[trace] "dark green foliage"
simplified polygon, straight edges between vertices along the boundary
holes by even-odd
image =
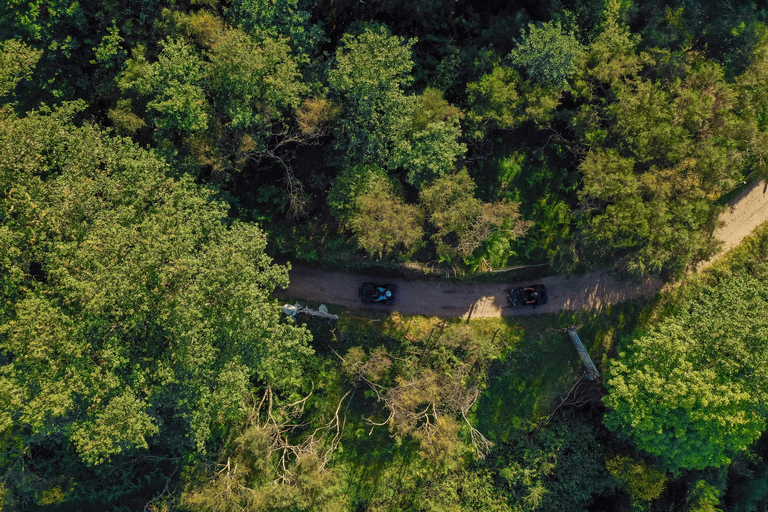
[[[164,2],[160,0],[101,2],[84,3],[67,1],[40,1],[22,2],[14,0],[0,4],[0,39],[17,38],[44,52],[42,58],[42,65],[38,67],[33,78],[33,86],[26,90],[20,99],[25,108],[35,106],[42,100],[60,101],[79,98],[90,99],[95,96],[101,100],[114,88],[110,82],[125,56],[125,49],[139,43],[154,44],[156,36],[152,29],[153,22],[159,17]]]
[[[528,77],[534,82],[544,85],[552,85],[560,88],[569,89],[568,80],[578,69],[584,50],[572,32],[564,31],[559,23],[544,23],[538,26],[530,23],[528,31],[508,57],[513,64],[523,69]]]
[[[498,475],[497,479],[514,511],[538,510],[555,512],[561,510],[578,511],[585,510],[593,496],[611,488],[614,484],[604,465],[601,447],[590,428],[586,425],[576,422],[564,423],[556,422],[501,449],[494,465]]]
[[[750,461],[745,459],[735,460],[729,469],[728,480],[728,489],[722,499],[724,504],[731,510],[741,512],[761,510],[768,506],[768,464],[763,461]]]
[[[574,229],[573,193],[578,187],[578,174],[566,168],[558,167],[559,160],[550,161],[547,157],[529,158],[521,150],[499,157],[493,164],[498,178],[493,188],[500,198],[519,203],[522,218],[532,223],[524,235],[516,240],[503,230],[492,235],[480,255],[494,268],[502,267],[519,262],[541,262],[553,259],[559,255],[563,241],[569,239]],[[570,260],[564,262],[570,270],[580,262]]]
[[[305,331],[279,323],[278,309],[267,296],[275,286],[288,282],[285,268],[274,266],[264,252],[266,241],[256,226],[226,222],[224,205],[211,201],[211,192],[184,178],[178,181],[166,177],[167,165],[125,140],[113,138],[92,126],[77,128],[71,124],[72,106],[53,112],[34,112],[22,119],[4,114],[0,139],[0,199],[3,315],[0,319],[2,406],[0,423],[12,456],[5,461],[7,484],[21,499],[45,490],[45,456],[35,457],[32,483],[25,481],[21,470],[39,450],[68,450],[61,461],[50,460],[50,465],[97,466],[123,454],[132,458],[149,449],[175,454],[204,450],[222,435],[223,426],[244,416],[244,398],[261,382],[288,394],[301,385],[300,360],[310,354]]]

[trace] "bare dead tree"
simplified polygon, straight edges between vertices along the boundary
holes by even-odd
[[[445,424],[445,418],[458,417],[466,424],[470,432],[470,441],[478,457],[483,458],[490,450],[492,443],[472,425],[468,418],[469,412],[479,398],[480,392],[477,387],[463,385],[463,375],[459,374],[451,378],[443,375],[436,375],[429,371],[424,371],[415,377],[407,380],[398,378],[398,385],[389,389],[363,378],[363,381],[377,394],[377,401],[383,402],[388,415],[384,421],[375,421],[370,418],[363,418],[373,427],[387,425],[393,434],[413,435],[419,439],[423,445],[432,445],[439,433],[441,426]]]
[[[467,417],[469,412],[476,402],[480,395],[480,391],[475,387],[471,387],[467,392],[457,396],[458,399],[454,402],[453,407],[460,412],[462,418],[467,426],[470,430],[470,434],[471,442],[479,458],[484,458],[490,451],[494,444],[489,440],[478,430],[473,426]]]
[[[253,406],[248,419],[249,424],[265,433],[268,440],[270,454],[277,454],[276,477],[273,483],[296,485],[295,475],[291,469],[291,463],[305,456],[311,456],[319,460],[319,470],[325,469],[332,454],[337,448],[343,434],[349,402],[346,410],[342,413],[344,403],[354,390],[350,390],[341,397],[333,414],[328,421],[312,430],[309,434],[300,436],[299,442],[292,442],[290,436],[299,428],[306,427],[308,423],[299,421],[305,412],[307,402],[314,393],[314,385],[309,394],[291,404],[277,405],[272,387],[267,387],[259,403]],[[237,467],[232,467],[229,459],[227,464],[223,465],[218,473],[227,472],[228,479],[237,482]]]
[[[602,393],[599,392],[599,388],[602,384],[602,380],[592,381],[586,379],[584,375],[580,375],[576,380],[573,385],[548,416],[536,424],[536,430],[549,424],[558,413],[567,408],[574,409],[583,407],[587,405],[596,405],[600,403],[602,399]]]

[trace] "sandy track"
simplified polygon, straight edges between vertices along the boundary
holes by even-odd
[[[720,215],[720,220],[724,224],[715,230],[714,237],[724,242],[723,249],[719,254],[698,267],[699,272],[709,266],[727,251],[735,247],[757,227],[768,220],[768,182],[758,181],[749,186],[730,202],[726,211]]]
[[[443,317],[477,318],[552,313],[564,310],[594,309],[632,299],[651,296],[659,290],[663,284],[659,279],[649,278],[642,282],[618,281],[604,270],[577,277],[552,276],[537,280],[547,286],[550,297],[549,304],[535,308],[511,308],[506,306],[506,292],[511,286],[507,284],[471,284],[391,279],[386,281],[399,286],[399,298],[391,310],[409,314]],[[357,295],[360,284],[365,281],[383,282],[379,279],[363,275],[337,271],[325,271],[297,263],[290,273],[290,284],[287,289],[274,292],[277,297],[299,297],[309,300],[353,308],[370,309],[391,308],[386,306],[362,304]],[[758,182],[747,188],[729,204],[729,209],[720,216],[724,224],[715,231],[714,236],[725,242],[723,253],[734,247],[757,226],[768,220],[768,192],[764,183]],[[717,259],[719,255],[701,266],[700,271]]]

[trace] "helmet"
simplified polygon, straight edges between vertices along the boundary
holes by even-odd
[[[385,296],[387,297],[391,297],[392,293],[390,290],[388,290],[385,292]]]

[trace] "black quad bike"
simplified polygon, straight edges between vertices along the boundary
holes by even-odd
[[[397,285],[387,284],[380,285],[370,282],[364,282],[359,289],[359,296],[363,303],[379,303],[391,305],[395,302],[397,295]]]
[[[548,293],[546,287],[542,284],[536,284],[525,287],[515,288],[508,291],[507,296],[508,304],[512,307],[523,307],[529,305],[534,306],[543,305],[548,302]]]

